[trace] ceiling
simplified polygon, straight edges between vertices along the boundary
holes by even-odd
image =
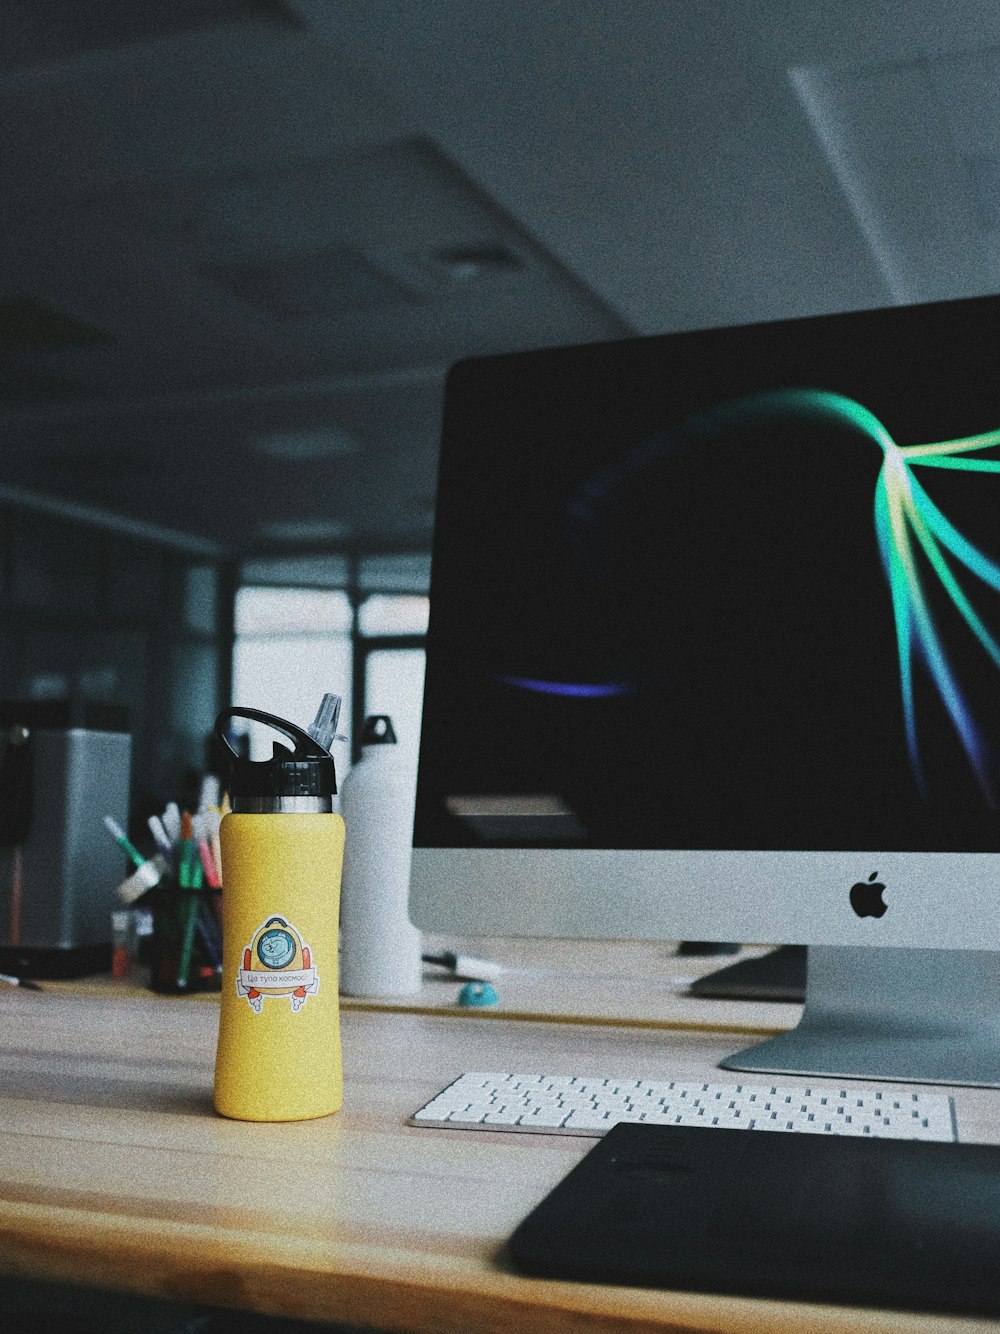
[[[448,366],[466,355],[1000,291],[1000,7],[991,0],[589,0],[543,4],[528,0],[143,0],[9,0],[0,11],[0,204],[5,261],[0,276],[0,501],[148,534],[194,551],[240,558],[425,551],[430,547],[443,379]]]

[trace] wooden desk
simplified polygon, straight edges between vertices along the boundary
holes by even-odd
[[[112,986],[0,992],[0,1272],[229,1307],[404,1331],[485,1334],[518,1331],[779,1331],[783,1334],[908,1330],[931,1334],[1000,1326],[953,1319],[531,1280],[515,1274],[503,1254],[504,1238],[593,1143],[581,1138],[411,1128],[403,1123],[415,1108],[462,1070],[525,1068],[717,1079],[716,1060],[772,1026],[776,1007],[748,1007],[748,1032],[700,1030],[679,1001],[677,1028],[536,1021],[422,1005],[420,1014],[353,1004],[343,1015],[346,1106],[334,1118],[284,1125],[249,1125],[220,1119],[211,1110],[216,1004],[116,992]],[[1000,1142],[1000,1094],[969,1090],[956,1094],[963,1138]]]

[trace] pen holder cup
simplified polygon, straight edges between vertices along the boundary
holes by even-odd
[[[153,926],[153,943],[149,984],[153,991],[165,994],[186,994],[198,991],[219,991],[221,987],[222,955],[221,891],[209,887],[181,888],[174,880],[165,880],[152,892]]]

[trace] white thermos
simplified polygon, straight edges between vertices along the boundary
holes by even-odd
[[[413,994],[421,985],[421,936],[408,917],[408,902],[415,796],[415,776],[401,760],[391,719],[383,714],[366,718],[361,739],[361,757],[342,782],[341,807],[346,827],[341,904],[340,991],[347,995],[384,995]]]

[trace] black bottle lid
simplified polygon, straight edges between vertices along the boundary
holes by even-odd
[[[250,708],[233,707],[222,711],[216,719],[215,734],[228,753],[230,765],[230,793],[235,805],[239,798],[329,797],[337,792],[335,761],[328,750],[306,730],[274,715]],[[235,717],[262,723],[283,734],[294,746],[293,751],[275,741],[271,759],[254,761],[239,755],[230,742],[227,723]]]
[[[361,743],[362,747],[379,744],[397,744],[397,738],[389,715],[370,715],[365,720],[361,736]]]

